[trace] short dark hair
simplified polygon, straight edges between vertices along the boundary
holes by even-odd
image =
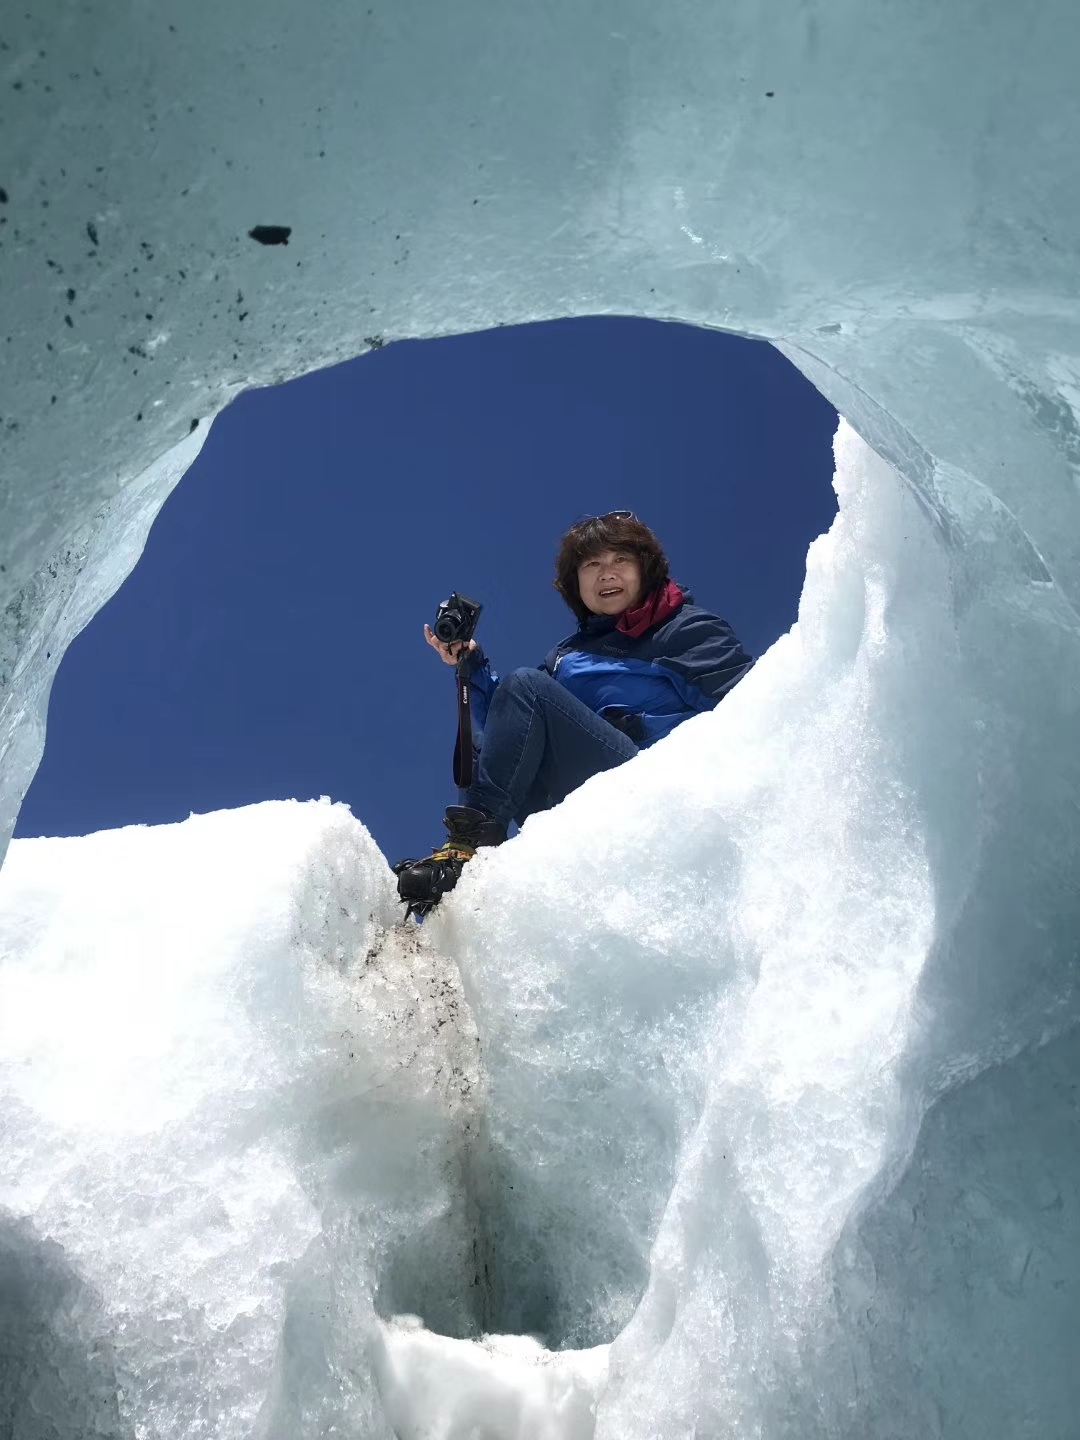
[[[650,529],[634,515],[621,512],[581,520],[562,536],[556,560],[554,586],[579,620],[583,621],[592,613],[581,599],[578,581],[578,568],[586,560],[606,550],[626,551],[635,555],[641,567],[643,600],[665,585],[669,578],[668,562],[659,541]]]

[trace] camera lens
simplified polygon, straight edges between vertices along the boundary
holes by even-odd
[[[451,643],[457,638],[461,625],[461,617],[458,613],[452,611],[444,613],[437,619],[434,630],[437,639],[444,643]]]

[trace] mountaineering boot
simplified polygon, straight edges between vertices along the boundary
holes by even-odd
[[[407,904],[406,919],[415,914],[422,917],[430,912],[445,893],[455,887],[465,863],[473,857],[478,847],[500,845],[506,838],[506,826],[482,810],[464,806],[449,806],[445,813],[444,821],[448,834],[447,842],[426,858],[402,860],[392,868],[398,877],[398,895]]]

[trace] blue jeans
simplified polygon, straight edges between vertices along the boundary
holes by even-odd
[[[618,729],[596,714],[544,671],[522,667],[500,682],[492,699],[480,743],[473,784],[462,794],[464,804],[485,810],[505,824],[512,819],[521,824],[527,816],[555,804],[597,772],[616,766],[637,755],[638,746]]]

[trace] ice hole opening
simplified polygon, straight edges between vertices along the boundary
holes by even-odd
[[[437,1217],[396,1245],[384,1260],[375,1294],[375,1310],[385,1321],[404,1314],[417,1316],[430,1331],[454,1338],[476,1339],[486,1334],[527,1335],[551,1350],[584,1349],[613,1341],[629,1320],[648,1284],[647,1256],[623,1225],[577,1213],[542,1176],[532,1174],[503,1149],[491,1146],[481,1127],[481,1138],[464,1156],[461,1208]],[[564,1242],[568,1231],[578,1235],[580,1266],[571,1274],[552,1256],[550,1242],[556,1235]],[[675,1156],[671,1153],[666,1184],[657,1185],[653,1208],[658,1212],[673,1182]]]
[[[796,368],[768,343],[689,325],[611,316],[542,322],[426,341],[388,343],[356,359],[271,388],[245,392],[214,421],[202,452],[164,505],[132,575],[71,645],[53,686],[44,758],[19,815],[16,835],[73,835],[279,798],[327,795],[350,802],[392,860],[439,839],[441,810],[453,795],[449,761],[455,718],[447,673],[422,650],[421,626],[452,588],[484,600],[480,637],[503,671],[535,663],[574,623],[549,583],[558,536],[580,515],[630,507],[658,533],[678,578],[702,605],[726,616],[750,652],[759,655],[795,620],[808,545],[834,518],[831,445],[837,412]]]
[[[72,645],[53,688],[45,758],[19,820],[19,836],[81,834],[137,823],[159,824],[271,798],[328,796],[349,801],[391,859],[439,839],[438,815],[449,800],[454,713],[447,672],[422,650],[421,625],[454,588],[483,599],[482,641],[503,670],[535,663],[574,623],[549,583],[558,536],[582,514],[632,508],[664,542],[675,577],[731,622],[748,650],[759,655],[795,621],[807,546],[834,518],[831,444],[837,413],[772,346],[714,330],[608,316],[552,322],[430,341],[388,344],[358,359],[272,389],[246,392],[215,421],[201,455],[164,506],[133,574]],[[383,1266],[378,1302],[381,1313],[418,1312],[431,1328],[451,1335],[495,1331],[540,1335],[549,1346],[583,1347],[615,1338],[647,1284],[649,1234],[599,1219],[588,1228],[592,1275],[586,1285],[545,1240],[568,1223],[556,1194],[521,1203],[535,1179],[503,1157],[486,1166],[468,1251],[444,1265],[448,1242],[437,1221],[404,1242]],[[661,1183],[654,1198],[655,1220],[668,1192]]]

